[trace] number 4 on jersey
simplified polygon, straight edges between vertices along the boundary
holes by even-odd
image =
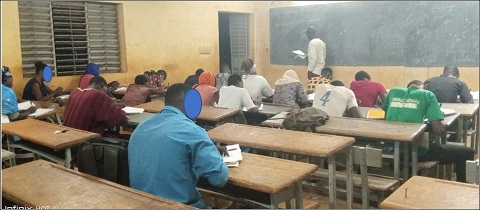
[[[331,91],[326,92],[321,98],[320,101],[324,101],[323,102],[321,106],[325,106],[328,101],[329,103],[329,98]]]

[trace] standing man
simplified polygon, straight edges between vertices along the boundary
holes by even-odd
[[[321,39],[317,38],[316,37],[316,32],[315,30],[312,26],[307,29],[306,34],[307,37],[310,41],[308,47],[308,79],[310,80],[311,78],[320,76],[321,72],[325,65],[326,51],[326,45]]]
[[[425,89],[431,91],[437,96],[438,102],[443,103],[457,103],[457,98],[459,95],[461,103],[473,103],[473,98],[468,87],[465,82],[459,79],[459,71],[457,66],[451,64],[445,66],[442,75],[435,77],[429,79],[425,81]]]
[[[157,114],[140,123],[131,136],[128,151],[128,161],[130,174],[130,186],[135,189],[199,208],[209,208],[202,199],[200,193],[196,190],[197,183],[200,177],[206,178],[211,185],[222,188],[228,181],[228,168],[223,162],[220,150],[227,155],[229,154],[224,147],[216,147],[205,130],[197,125],[185,115],[184,99],[187,92],[192,88],[186,84],[174,84],[165,93],[165,107]]]

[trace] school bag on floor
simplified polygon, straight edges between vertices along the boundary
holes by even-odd
[[[310,127],[313,133],[315,131],[315,127],[320,126],[325,124],[329,118],[328,114],[322,110],[312,107],[309,107],[301,109],[294,109],[287,114],[283,122],[283,126],[288,129],[304,131],[306,128]]]

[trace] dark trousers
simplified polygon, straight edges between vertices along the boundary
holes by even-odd
[[[441,145],[437,144],[430,144],[429,150],[427,154],[418,157],[418,161],[440,161],[440,164],[455,164],[455,169],[456,173],[457,181],[462,182],[466,182],[466,160],[474,160],[474,150],[468,147],[462,146],[442,144]]]

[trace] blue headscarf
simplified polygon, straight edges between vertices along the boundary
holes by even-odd
[[[86,74],[90,74],[95,76],[99,76],[100,70],[100,68],[98,64],[93,63],[89,63],[86,67],[85,72]]]

